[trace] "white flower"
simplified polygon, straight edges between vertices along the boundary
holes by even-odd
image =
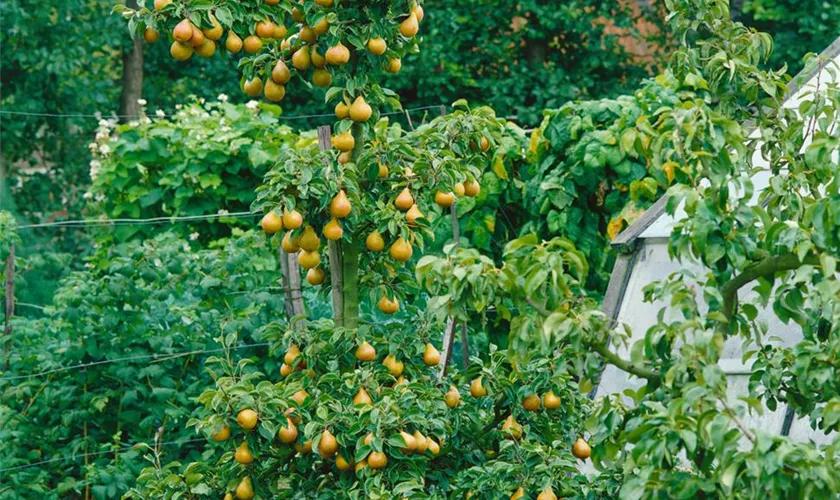
[[[222,93],[218,95],[217,100],[221,102],[226,102],[228,101],[228,97],[227,95]]]
[[[223,126],[219,129],[221,133],[222,132],[228,132],[232,130],[231,127],[227,126]]]
[[[150,124],[151,123],[151,119],[144,115],[144,116],[141,117],[140,122],[141,124],[146,125]]]
[[[164,266],[162,266],[162,262],[159,258],[155,258],[153,261],[153,263],[156,267],[160,268]]]
[[[183,104],[176,104],[175,106],[176,110],[181,110],[183,106],[181,105]]]
[[[107,155],[110,151],[110,147],[106,144],[104,144],[99,147],[100,152],[104,155]]]
[[[192,241],[194,241],[198,239],[200,235],[199,234],[198,232],[194,232],[189,235],[189,239]]]
[[[160,109],[159,108],[156,112],[156,116],[160,118],[164,118],[166,115],[164,111]]]
[[[253,110],[257,109],[257,108],[259,104],[258,102],[254,100],[251,100],[246,103],[246,107],[249,109]]]
[[[205,100],[203,97],[199,99],[199,103],[203,105],[204,103],[205,105]]]
[[[101,119],[98,123],[99,127],[108,127],[109,124],[107,120]]]
[[[146,100],[141,98],[142,99],[138,99],[137,102],[140,106],[145,106],[147,105],[147,101]]]
[[[185,325],[188,326],[192,324],[193,322],[194,321],[190,318],[186,316],[182,316],[182,320]]]
[[[229,214],[229,211],[225,209],[222,209],[218,210],[217,214],[221,216],[225,216]]]
[[[96,142],[93,142],[89,144],[89,148],[91,151],[92,152],[96,152],[99,146]]]
[[[89,191],[88,191],[83,194],[83,198],[87,200],[89,200],[93,198],[93,193]]]

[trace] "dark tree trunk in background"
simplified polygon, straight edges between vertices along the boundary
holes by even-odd
[[[122,90],[120,101],[119,121],[124,123],[139,117],[140,107],[137,101],[142,97],[143,75],[143,41],[142,37],[137,37],[129,47],[123,49],[122,59],[123,63]],[[137,0],[126,0],[126,7],[137,10],[138,6]]]

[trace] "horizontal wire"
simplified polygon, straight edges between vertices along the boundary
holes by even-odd
[[[47,370],[31,374],[0,377],[0,382],[4,381],[19,380],[40,377],[57,373],[82,369],[90,367],[116,363],[127,361],[134,361],[146,359],[152,359],[156,361],[165,361],[195,354],[204,354],[224,352],[224,348],[200,350],[165,354],[155,353],[103,360]],[[254,347],[263,347],[271,345],[267,342],[259,343],[247,344],[231,347],[231,349],[235,350]]]
[[[102,119],[115,117],[116,118],[138,118],[140,115],[132,115],[106,114],[99,112],[95,114],[75,113],[65,113],[32,112],[7,110],[0,109],[0,115],[21,116],[50,117],[77,118],[95,118]],[[294,115],[277,117],[279,121],[329,117],[334,117],[334,113],[324,113],[322,114]],[[391,112],[381,113],[381,116],[388,116],[402,114],[409,112],[439,108],[446,105],[431,105]],[[172,117],[177,115],[177,113],[163,113],[163,117]],[[160,116],[156,112],[156,116]]]
[[[25,469],[46,464],[68,460],[74,460],[80,458],[90,457],[110,454],[115,453],[120,453],[134,449],[140,444],[148,444],[143,442],[122,448],[118,450],[111,450],[71,455],[69,456],[61,456],[28,464],[4,468],[0,469],[0,472],[8,472]],[[180,445],[202,441],[207,441],[202,438],[197,438],[184,441],[173,441],[158,443],[161,446]]]
[[[72,227],[98,226],[105,225],[137,225],[160,224],[211,219],[227,217],[234,218],[241,218],[253,216],[259,214],[256,212],[235,212],[224,214],[212,214],[185,216],[180,216],[160,217],[144,219],[132,219],[128,218],[116,219],[85,219],[40,223],[16,226],[16,229],[26,229],[50,227],[59,227],[63,226]]]

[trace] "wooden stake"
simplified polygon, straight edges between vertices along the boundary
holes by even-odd
[[[279,252],[283,286],[284,292],[284,297],[285,311],[288,318],[292,318],[294,315],[293,303],[292,299],[290,279],[288,254],[280,247]]]
[[[331,293],[334,321],[336,326],[343,326],[344,321],[343,306],[343,296],[342,255],[340,242],[330,240],[328,243],[328,258],[330,271],[331,287]],[[331,147],[331,127],[328,125],[318,126],[317,132],[318,136],[319,146],[322,151],[328,151]],[[327,168],[332,169],[328,161]]]
[[[301,285],[301,276],[299,264],[298,264],[296,255],[291,254],[287,254],[287,261],[289,281],[289,291],[291,298],[293,315],[298,316],[304,314],[305,310],[303,304]]]
[[[10,365],[10,355],[12,328],[11,320],[14,314],[14,286],[15,264],[15,246],[11,243],[9,255],[6,260],[5,269],[6,276],[5,283],[5,321],[4,336],[3,340],[4,344],[4,349],[5,369],[9,371]]]
[[[451,358],[453,345],[457,324],[454,317],[450,317],[447,323],[442,346],[443,350],[441,358],[441,369],[439,373],[439,379],[445,376],[446,370]],[[460,234],[459,223],[457,215],[457,201],[450,206],[450,212],[452,223],[453,238],[455,246],[459,247]]]

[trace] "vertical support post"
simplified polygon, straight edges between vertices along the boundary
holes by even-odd
[[[10,246],[9,255],[6,260],[5,267],[5,322],[3,344],[5,369],[8,370],[10,366],[10,355],[12,328],[11,320],[14,314],[14,286],[15,264],[15,247],[13,243]]]
[[[282,277],[284,298],[285,311],[288,318],[292,318],[295,315],[293,306],[291,290],[289,266],[288,254],[280,247],[279,253]]]
[[[328,240],[328,258],[330,274],[331,288],[331,294],[334,322],[336,326],[344,326],[343,281],[343,267],[341,245],[339,241]],[[331,127],[327,125],[318,126],[317,132],[320,150],[324,151],[330,149],[331,145]],[[329,163],[326,167],[330,168]]]
[[[296,256],[292,254],[286,254],[288,270],[289,292],[291,298],[293,315],[296,316],[304,314],[304,311],[301,286],[301,276]]]
[[[439,373],[439,378],[445,377],[446,370],[451,358],[455,334],[457,327],[457,323],[454,317],[450,317],[447,323],[443,341],[443,352],[441,358],[441,369]],[[457,201],[450,206],[450,213],[452,224],[453,240],[455,246],[458,247],[460,239],[460,231],[457,213]]]

